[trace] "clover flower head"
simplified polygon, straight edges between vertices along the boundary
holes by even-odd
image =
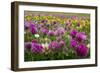
[[[83,57],[87,56],[88,52],[88,49],[85,44],[79,44],[76,49],[76,52],[78,56]]]
[[[72,36],[74,38],[76,36],[77,32],[76,30],[71,30],[70,32],[70,36]]]
[[[24,45],[25,50],[27,50],[31,49],[31,42],[25,42]]]
[[[32,47],[31,50],[32,52],[37,54],[38,53],[42,53],[43,51],[43,46],[40,44],[36,43],[32,43]]]
[[[41,31],[43,34],[46,34],[50,31],[48,29],[42,28]]]
[[[34,24],[30,25],[30,31],[32,34],[36,34],[37,32],[37,30]]]
[[[82,41],[86,40],[86,36],[84,32],[79,32],[78,34],[77,32],[76,38],[78,41]]]
[[[55,32],[51,30],[49,30],[48,35],[50,36],[54,36],[55,34]]]
[[[77,44],[77,41],[73,39],[71,39],[70,42],[70,47],[72,48],[76,48]]]

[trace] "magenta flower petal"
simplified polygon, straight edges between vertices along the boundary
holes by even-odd
[[[65,33],[65,29],[60,27],[58,28],[57,29],[55,32],[56,35],[63,35]]]
[[[48,35],[50,36],[54,36],[55,34],[55,32],[51,30],[49,30]]]
[[[43,34],[46,34],[50,31],[48,29],[42,28],[41,31]]]
[[[76,49],[76,52],[78,56],[82,57],[86,57],[88,53],[88,49],[85,44],[79,44]]]
[[[64,46],[65,42],[64,41],[60,41],[59,44],[61,47]]]
[[[70,47],[72,48],[76,48],[77,44],[77,41],[73,39],[71,39],[70,42]]]
[[[33,25],[30,25],[30,31],[32,34],[36,34],[37,33],[37,29],[36,29],[35,25],[31,24]]]
[[[29,28],[31,23],[27,21],[25,21],[24,24],[24,28],[27,29]]]
[[[32,42],[33,43],[37,43],[37,40],[33,39]]]
[[[59,42],[63,39],[60,37],[58,37],[56,38],[57,42]]]
[[[37,43],[32,43],[32,47],[31,50],[32,52],[37,54],[38,53],[42,53],[43,52],[43,48],[42,45],[41,45]]]
[[[76,36],[77,32],[76,30],[72,30],[71,29],[70,34],[73,38]]]
[[[41,20],[41,23],[47,23],[47,20]]]
[[[31,42],[25,42],[24,45],[25,51],[27,48],[27,50],[31,49]]]
[[[61,47],[57,41],[54,41],[50,43],[48,47],[50,49],[55,49],[53,50],[57,49],[60,49]]]
[[[77,32],[76,38],[78,41],[82,41],[86,40],[86,36],[84,32],[79,32],[78,34]]]

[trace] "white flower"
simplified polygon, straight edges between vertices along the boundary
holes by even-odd
[[[48,45],[48,43],[44,43],[43,45],[42,43],[43,48],[48,48],[49,43]]]
[[[45,48],[45,46],[46,45],[42,44],[42,47]]]
[[[35,37],[38,38],[39,38],[39,34],[35,34]]]
[[[87,47],[90,48],[90,44],[88,44]]]
[[[47,43],[45,43],[45,47],[48,47],[49,44]]]

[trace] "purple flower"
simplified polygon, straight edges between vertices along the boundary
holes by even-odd
[[[86,57],[88,53],[88,49],[85,44],[79,44],[76,49],[76,52],[78,56],[82,57]]]
[[[73,39],[71,39],[70,42],[70,47],[72,48],[76,48],[77,44],[77,41]]]
[[[26,21],[24,23],[24,28],[27,29],[30,27],[30,22]]]
[[[63,35],[65,33],[65,29],[60,27],[61,28],[57,28],[57,30],[55,32],[56,35]]]
[[[50,31],[48,29],[42,28],[41,31],[43,34],[46,34]]]
[[[64,41],[60,41],[59,44],[61,47],[64,46],[65,42]]]
[[[43,52],[43,48],[41,44],[36,43],[32,43],[32,47],[31,50],[32,52],[37,54],[38,53],[42,53]]]
[[[28,50],[31,49],[31,42],[25,42],[24,45],[25,50],[28,49]]]
[[[82,41],[86,40],[86,36],[84,32],[79,32],[78,34],[77,32],[76,38],[78,41]]]
[[[34,39],[33,38],[32,43],[38,43],[37,40]]]
[[[40,24],[36,27],[39,29],[41,29],[44,25],[45,24]]]
[[[58,37],[56,38],[57,42],[59,42],[63,39],[60,37]]]
[[[76,36],[77,32],[76,30],[72,30],[71,29],[70,34],[73,38]]]
[[[50,49],[55,49],[53,50],[57,49],[60,49],[61,48],[58,42],[56,41],[54,41],[50,43],[48,47]]]
[[[49,30],[48,35],[50,36],[54,36],[55,34],[55,32],[51,30]]]
[[[32,34],[36,34],[37,32],[37,30],[34,24],[31,24],[30,27],[30,31]]]
[[[62,28],[58,28],[57,30],[59,34],[64,34],[65,32],[66,31]]]
[[[47,20],[41,20],[41,23],[47,23]]]

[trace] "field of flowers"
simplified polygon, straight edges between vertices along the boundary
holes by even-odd
[[[24,60],[27,61],[34,61],[51,60],[57,60],[74,59],[80,59],[89,58],[90,56],[90,16],[89,14],[69,13],[64,13],[46,12],[32,12],[26,11],[24,15],[24,52],[25,50],[24,56]]]

